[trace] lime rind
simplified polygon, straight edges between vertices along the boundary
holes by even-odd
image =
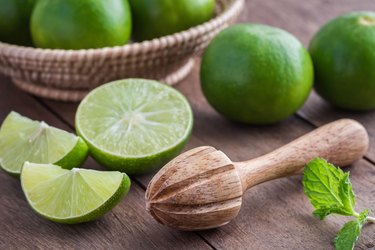
[[[158,168],[176,155],[182,150],[191,134],[193,123],[193,115],[190,105],[184,96],[173,88],[155,81],[139,79],[129,79],[109,83],[94,90],[81,102],[76,115],[76,125],[77,133],[83,138],[89,146],[91,155],[101,164],[110,169],[124,171],[130,174],[143,174]]]
[[[89,153],[89,149],[88,146],[84,140],[80,137],[79,136],[76,144],[72,150],[64,157],[58,161],[54,163],[54,164],[59,166],[65,169],[70,169],[75,167],[79,167],[83,165],[87,158]]]
[[[21,185],[28,202],[35,212],[51,221],[68,224],[73,224],[85,222],[93,220],[103,215],[114,207],[128,192],[130,188],[130,179],[126,174],[117,172],[106,172],[84,169],[78,169],[66,170],[51,164],[35,164],[26,162],[21,173]]]
[[[123,157],[103,152],[99,149],[93,145],[89,144],[90,148],[90,153],[97,162],[111,170],[123,171],[130,175],[140,175],[149,173],[154,171],[158,169],[164,165],[176,156],[182,151],[186,144],[187,140],[190,136],[190,133],[186,139],[186,140],[164,151],[157,154],[152,155],[145,157]]]
[[[12,175],[19,176],[23,163],[27,161],[38,163],[57,163],[63,167],[68,168],[78,167],[83,163],[87,156],[88,152],[88,148],[84,141],[78,137],[65,131],[50,126],[44,122],[34,121],[15,112],[11,112],[3,122],[0,132],[0,166],[7,172]]]

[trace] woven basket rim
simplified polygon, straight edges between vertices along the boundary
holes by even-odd
[[[152,48],[158,45],[163,44],[168,44],[170,47],[182,41],[180,40],[187,37],[195,37],[223,23],[230,19],[232,13],[237,11],[243,5],[245,0],[233,0],[229,7],[217,16],[206,22],[188,29],[180,32],[146,41],[129,43],[121,46],[106,47],[93,49],[66,50],[62,49],[48,49],[29,47],[12,44],[5,43],[0,41],[0,47],[15,50],[22,53],[22,52],[27,54],[31,52],[35,55],[39,55],[43,53],[53,54],[57,56],[62,54],[66,55],[68,53],[72,56],[78,56],[81,54],[95,54],[100,53],[105,51],[118,50],[127,50],[131,51],[138,50],[146,48]]]

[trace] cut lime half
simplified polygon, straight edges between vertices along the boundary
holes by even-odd
[[[3,122],[0,132],[0,164],[3,169],[10,174],[18,176],[25,161],[37,163],[54,163],[65,168],[69,168],[78,167],[83,164],[88,154],[88,146],[81,138],[75,135],[48,125],[44,122],[34,121],[15,112],[11,112]]]
[[[130,186],[130,180],[126,174],[118,172],[107,172],[84,169],[73,168],[72,170],[67,170],[55,165],[49,164],[36,164],[25,162],[21,175],[21,185],[28,202],[35,212],[52,221],[62,223],[73,224],[85,222],[93,220],[101,216],[110,210],[128,193]]]
[[[90,148],[91,155],[101,164],[113,170],[117,170],[132,174],[143,174],[159,168],[179,153],[186,143],[191,133],[193,122],[192,110],[186,98],[176,90],[166,85],[156,81],[140,79],[129,79],[112,82],[93,90],[81,103],[76,114],[76,128],[79,135],[86,140]]]

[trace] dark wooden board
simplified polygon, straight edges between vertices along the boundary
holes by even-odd
[[[19,248],[49,248],[146,249],[197,249],[214,247],[220,249],[332,249],[331,241],[347,219],[339,216],[332,216],[321,222],[311,216],[312,208],[302,191],[300,177],[287,178],[264,184],[254,188],[245,195],[242,209],[238,217],[231,223],[221,228],[195,233],[177,232],[156,223],[144,210],[144,191],[152,175],[133,177],[133,187],[129,195],[111,212],[98,221],[70,227],[49,222],[35,215],[25,202],[17,180],[0,171],[0,249]],[[195,118],[194,133],[186,148],[187,149],[202,145],[211,145],[226,152],[233,161],[244,160],[264,154],[321,125],[340,117],[351,117],[363,122],[369,131],[372,145],[375,145],[375,126],[374,113],[347,113],[332,108],[318,97],[313,94],[298,114],[278,124],[270,126],[247,126],[228,121],[216,113],[207,103],[201,93],[199,83],[199,60],[197,59],[194,70],[190,76],[176,87],[187,96],[193,107]],[[264,23],[283,28],[294,34],[306,45],[316,30],[326,21],[338,15],[351,10],[375,10],[375,2],[371,0],[344,0],[340,1],[324,0],[305,1],[291,0],[248,0],[240,21]],[[74,115],[78,104],[57,102],[31,97],[14,88],[6,78],[0,78],[0,121],[13,109],[33,118],[45,120],[52,125],[70,130],[74,128]],[[358,210],[365,208],[375,209],[375,166],[371,162],[375,162],[375,147],[371,146],[366,158],[358,162],[350,169],[354,189],[358,194]],[[375,225],[369,225],[364,228],[363,235],[358,244],[358,249],[375,248]],[[90,160],[85,167],[102,168]]]

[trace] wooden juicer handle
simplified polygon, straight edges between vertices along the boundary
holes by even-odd
[[[367,152],[369,144],[369,139],[366,129],[359,123],[353,120],[347,119],[341,119],[321,127],[264,156],[247,161],[233,163],[237,168],[242,184],[244,191],[258,184],[281,177],[289,176],[303,173],[303,166],[315,157],[321,157],[337,166],[346,166],[361,158]]]

